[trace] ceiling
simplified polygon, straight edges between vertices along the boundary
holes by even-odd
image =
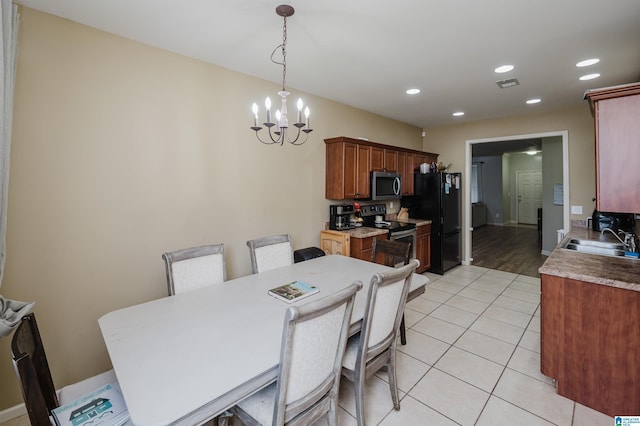
[[[324,0],[320,1],[290,0],[296,11],[287,21],[287,86],[295,100],[299,90],[423,128],[544,111],[586,104],[584,90],[634,82],[640,78],[640,1],[636,0],[393,0]],[[271,52],[282,42],[282,18],[276,15],[275,8],[282,0],[17,0],[20,4],[128,38],[281,84],[282,69],[270,61]],[[520,86],[500,90],[496,81],[516,77]],[[586,69],[576,68],[577,61],[598,57],[601,62]],[[511,63],[516,69],[505,74],[495,74],[494,68]],[[579,81],[577,77],[592,72],[602,74],[595,80]],[[421,88],[420,95],[405,95],[406,88]],[[534,105],[524,104],[529,98],[539,98],[543,101]],[[465,111],[464,117],[452,117],[455,111]],[[277,95],[256,93],[257,99]]]

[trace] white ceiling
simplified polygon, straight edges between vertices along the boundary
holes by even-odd
[[[583,96],[584,90],[634,82],[640,78],[640,0],[347,0],[289,0],[297,12],[288,19],[287,86],[295,100],[297,89],[423,128],[462,122],[551,110],[583,104],[588,108]],[[282,69],[270,61],[270,54],[282,40],[282,18],[276,15],[275,7],[287,0],[16,0],[19,4],[53,14],[109,32],[281,84]],[[520,83],[516,88],[499,89],[495,81],[516,76]],[[593,57],[600,58],[600,62],[588,70],[575,67],[578,61]],[[514,64],[513,72],[499,75],[492,70],[502,64]],[[602,77],[589,81],[579,81],[578,76],[597,71]],[[406,96],[405,89],[419,87],[423,93],[413,97]],[[524,100],[535,97],[543,100],[537,105],[526,105]],[[452,117],[452,113],[459,110],[466,112],[463,117]],[[270,94],[257,94],[256,99]]]

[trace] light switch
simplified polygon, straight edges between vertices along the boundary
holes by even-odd
[[[571,214],[582,214],[583,210],[582,206],[578,205],[571,205]]]

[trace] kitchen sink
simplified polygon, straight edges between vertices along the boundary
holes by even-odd
[[[615,242],[607,242],[592,240],[585,240],[572,238],[565,242],[562,248],[575,251],[599,255],[612,256],[625,256],[625,249],[623,244]]]

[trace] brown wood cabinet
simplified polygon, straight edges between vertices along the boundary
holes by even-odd
[[[376,146],[371,146],[371,171],[398,172],[398,153],[397,149],[393,149],[380,147]]]
[[[610,416],[640,413],[640,296],[640,292],[545,274],[541,274],[541,372],[557,381],[557,393]]]
[[[348,142],[327,144],[326,149],[326,167],[325,198],[330,199],[353,199],[366,198],[370,197],[370,168],[371,150],[369,146]]]
[[[356,258],[367,261],[372,261],[373,240],[377,238],[378,239],[387,239],[387,235],[385,234],[378,235],[364,238],[351,238],[351,255],[349,256]]]
[[[370,198],[370,171],[379,171],[399,172],[402,176],[402,195],[413,195],[413,179],[414,169],[424,162],[438,161],[438,155],[436,154],[396,147],[345,137],[337,137],[335,138],[325,139],[326,149],[326,169],[325,198],[338,200],[345,199],[365,199]]]
[[[417,270],[418,273],[422,273],[430,269],[430,258],[431,254],[430,239],[431,224],[421,225],[416,227],[416,257],[420,263],[420,265]]]
[[[601,211],[609,212],[640,213],[640,170],[637,164],[640,157],[640,83],[626,85],[588,91],[585,96],[590,102],[595,124],[596,174],[596,208]]]

